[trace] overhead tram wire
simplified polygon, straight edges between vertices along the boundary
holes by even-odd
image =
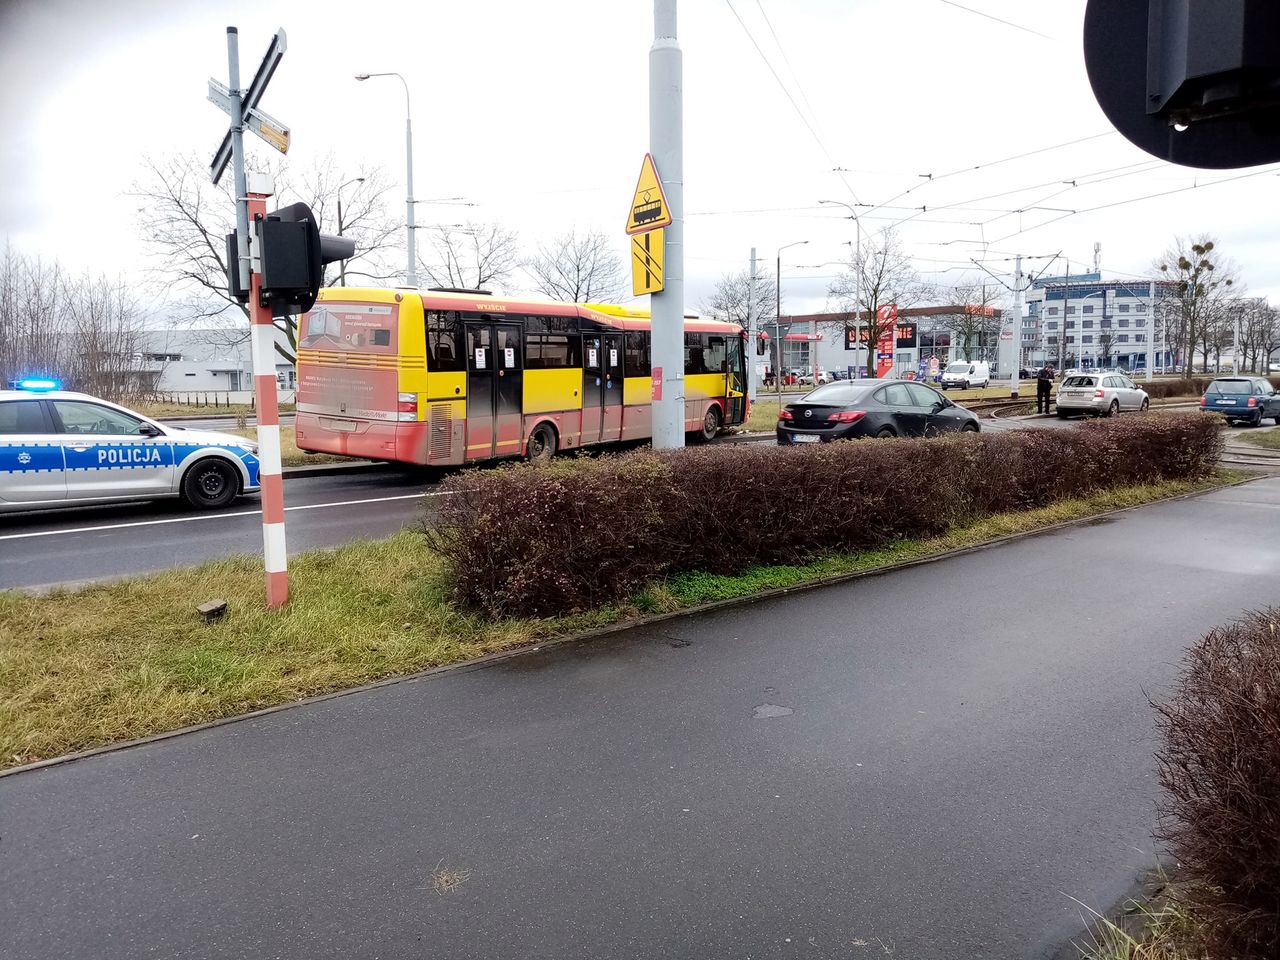
[[[1033,35],[1055,42],[1057,39],[1025,26],[1006,20],[976,9],[965,6],[952,0],[941,0],[943,3],[976,15]]]
[[[1145,160],[1137,163],[1078,176],[1069,180],[1051,181],[1037,186],[1048,186],[1055,182],[1071,185],[1064,190],[1055,191],[1033,204],[1026,205],[1019,209],[1002,212],[1000,216],[983,221],[983,226],[1005,216],[1019,214],[1033,208],[1045,200],[1080,187],[1085,187],[1115,179],[1151,172],[1166,165],[1165,161],[1157,160]],[[1035,187],[1028,187],[983,196],[969,200],[940,205],[915,208],[918,212],[910,216],[901,218],[878,232],[882,234],[887,230],[907,222],[918,221],[920,214],[953,209],[966,210],[968,204],[1007,195],[1024,192]],[[1117,170],[1128,170],[1125,172],[1081,183],[1083,179]]]
[[[732,4],[731,0],[725,0],[726,4],[743,30],[806,128],[834,169],[838,166],[822,139],[808,120],[755,38]],[[839,177],[856,203],[860,202],[856,193],[842,172]]]
[[[794,83],[796,88],[809,111],[809,115],[816,125],[820,126],[817,115],[793,66],[762,3],[762,0],[756,0],[757,5],[778,50],[781,55]]]
[[[1082,137],[995,160],[961,168],[937,175],[928,174],[926,182],[917,184],[890,198],[882,204],[872,208],[873,211],[889,204],[917,190],[936,182],[966,173],[970,173],[1033,156],[1050,151],[1064,148],[1115,134],[1114,129],[1100,133]]]
[[[1190,186],[1098,205],[1069,212],[1062,215],[1004,236],[992,242],[998,243],[1016,236],[1039,229],[1067,218],[1106,209],[1110,209],[1130,204],[1227,183],[1280,172],[1280,166],[1273,166],[1264,169],[1202,183],[1197,183]]]

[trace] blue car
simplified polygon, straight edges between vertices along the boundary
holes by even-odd
[[[1265,419],[1272,418],[1280,425],[1280,394],[1267,379],[1260,377],[1224,377],[1212,380],[1201,401],[1201,411],[1223,414],[1231,424],[1237,421],[1260,427]]]

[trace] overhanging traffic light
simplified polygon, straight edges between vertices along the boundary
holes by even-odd
[[[256,223],[262,270],[260,297],[262,306],[277,309],[284,305],[293,308],[292,312],[304,313],[313,306],[323,281],[323,268],[326,264],[349,258],[355,253],[355,242],[347,238],[321,234],[315,216],[306,203],[294,203],[268,214]]]
[[[1239,168],[1280,160],[1280,5],[1271,0],[1088,0],[1084,23],[1084,55],[1089,80],[1103,112],[1121,134],[1146,152],[1176,164],[1209,168]]]

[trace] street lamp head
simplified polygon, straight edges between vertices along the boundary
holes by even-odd
[[[358,81],[362,81],[366,80],[370,78],[371,74],[367,73],[358,73],[353,77]]]

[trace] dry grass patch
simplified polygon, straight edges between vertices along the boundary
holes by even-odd
[[[578,615],[548,619],[486,620],[449,603],[441,559],[430,551],[423,533],[406,531],[384,540],[358,542],[335,550],[306,552],[291,559],[291,603],[282,611],[266,611],[260,558],[240,557],[128,580],[41,595],[0,592],[0,768],[177,728],[558,637],[650,614],[921,558],[1014,533],[1213,486],[1239,477],[1221,473],[1217,479],[1198,483],[1166,483],[1104,493],[1031,512],[994,516],[932,540],[900,542],[878,551],[826,557],[805,565],[750,568],[736,577],[686,573],[647,588],[630,601]],[[194,608],[210,598],[226,598],[230,609],[220,621],[205,625]]]

